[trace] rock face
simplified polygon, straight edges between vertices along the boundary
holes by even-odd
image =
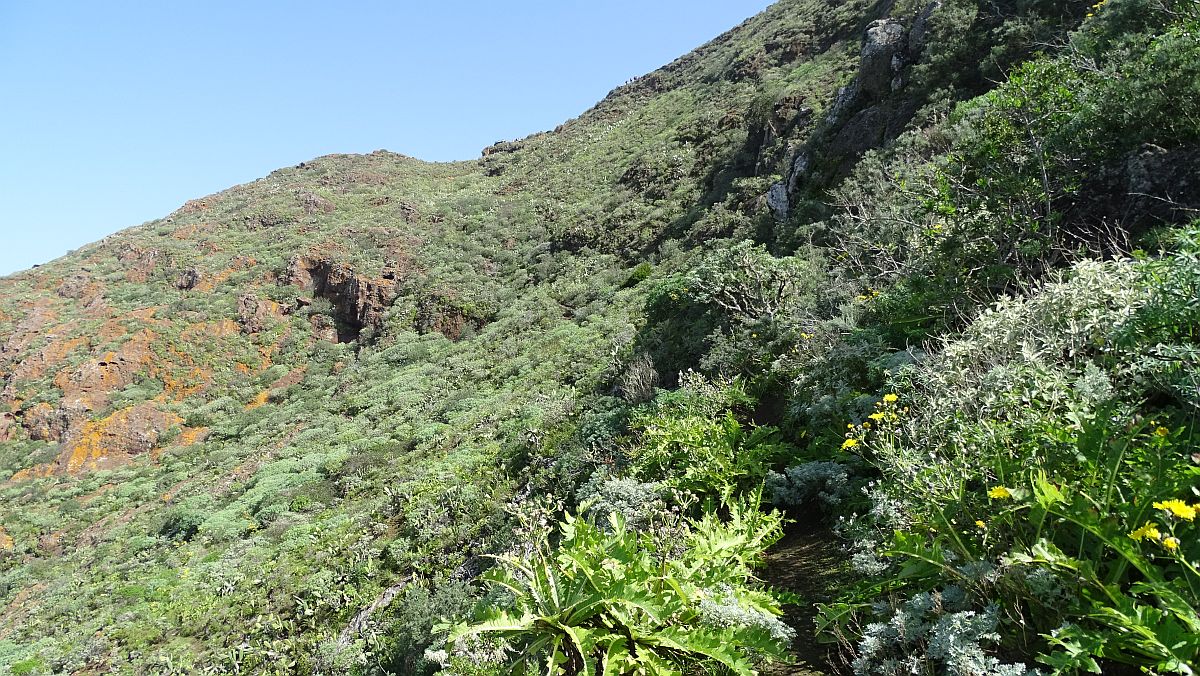
[[[151,347],[157,336],[150,330],[141,330],[118,348],[86,361],[73,371],[60,371],[53,381],[63,394],[57,409],[72,422],[108,407],[110,394],[134,383],[138,373],[148,369],[155,360]]]
[[[811,158],[820,155],[822,170],[833,175],[844,173],[863,152],[880,146],[900,133],[915,111],[915,104],[904,97],[905,70],[923,48],[931,14],[940,6],[940,2],[931,2],[913,19],[911,32],[898,18],[885,18],[870,22],[863,35],[859,63],[855,77],[849,84],[839,89],[825,116],[819,134],[814,134],[805,145],[797,150],[783,180],[772,185],[765,200],[778,220],[785,220],[798,192],[810,177]],[[816,152],[812,144],[818,137],[824,140],[825,153]],[[834,155],[828,154],[828,149],[837,149]]]
[[[173,426],[181,424],[183,419],[172,413],[161,410],[152,402],[143,402],[135,406],[118,411],[104,419],[86,422],[74,440],[57,460],[58,469],[70,473],[86,470],[105,469],[125,464],[136,456],[148,453],[157,447],[162,435]]]
[[[0,413],[0,442],[12,440],[17,433],[19,426],[15,414],[11,412]]]
[[[349,265],[334,262],[330,259],[305,256],[297,256],[292,259],[280,279],[282,283],[295,285],[319,298],[327,299],[332,306],[332,313],[336,323],[336,342],[350,342],[358,339],[363,329],[369,327],[376,329],[381,328],[384,311],[392,304],[397,295],[395,273],[385,271],[382,278],[374,279],[359,275]],[[321,327],[321,332],[328,333],[328,327]]]
[[[858,78],[860,93],[869,98],[878,98],[891,91],[893,80],[898,77],[903,64],[908,42],[905,29],[897,20],[889,18],[872,22],[866,30],[861,54]]]
[[[773,183],[767,194],[767,204],[778,221],[782,221],[786,220],[790,209],[787,185],[784,181]]]
[[[54,474],[75,474],[86,471],[109,469],[126,464],[136,457],[153,451],[167,431],[182,423],[182,419],[173,413],[161,410],[154,402],[143,402],[96,420],[87,420],[63,433],[61,445],[63,449],[58,458],[48,464],[35,466],[18,472],[11,477],[13,481]]]
[[[487,319],[470,312],[453,292],[441,292],[435,291],[424,295],[418,302],[415,325],[421,333],[439,332],[452,341],[459,341],[471,333],[480,329],[488,323]]]
[[[1147,143],[1127,159],[1125,169],[1127,197],[1126,212],[1144,213],[1155,219],[1172,221],[1200,207],[1200,177],[1196,169],[1200,161],[1200,148],[1184,147],[1169,150]]]
[[[200,285],[202,277],[200,272],[195,268],[190,268],[181,272],[178,276],[175,283],[176,288],[180,290],[192,290],[196,288]]]
[[[156,268],[160,257],[160,252],[156,249],[145,249],[129,246],[118,258],[126,267],[126,280],[133,283],[145,283]]]

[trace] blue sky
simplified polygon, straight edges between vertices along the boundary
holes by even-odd
[[[470,159],[495,140],[523,137],[577,116],[622,82],[665,64],[767,7],[769,0],[443,1],[310,2],[302,0],[175,2],[0,2],[0,276],[41,263],[107,234],[167,214],[183,202],[323,154],[387,149],[428,160]]]

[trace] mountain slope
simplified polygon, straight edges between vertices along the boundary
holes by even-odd
[[[999,129],[986,95],[1019,63],[1097,23],[1086,8],[1050,2],[835,2],[784,0],[697,51],[616,90],[591,110],[550,132],[490,146],[476,161],[432,165],[389,152],[322,157],[184,205],[168,217],[129,229],[37,269],[0,280],[0,469],[7,477],[0,493],[0,660],[16,673],[426,672],[435,619],[464,615],[480,594],[474,580],[489,555],[520,546],[517,513],[541,499],[573,505],[592,473],[622,466],[647,430],[638,408],[697,369],[718,382],[739,376],[752,399],[727,406],[747,425],[784,425],[788,463],[841,436],[847,417],[862,422],[885,369],[878,360],[909,354],[916,342],[959,332],[993,297],[1023,289],[1079,258],[1124,251],[1078,224],[1107,224],[1119,213],[1124,245],[1158,225],[1182,222],[1194,205],[1195,187],[1184,174],[1196,140],[1187,109],[1153,138],[1130,134],[1095,161],[1111,175],[1028,190],[1029,162],[1003,176],[969,174],[988,159],[961,129]],[[926,238],[928,213],[950,221],[969,210],[992,224],[1001,202],[1029,208],[1006,216],[1011,227],[1047,234],[1047,240],[998,232],[996,249]],[[1170,208],[1129,198],[1077,207],[1140,171],[1126,160],[1144,141],[1162,150],[1139,166],[1156,178],[1123,193],[1171,198]],[[344,636],[345,627],[389,589],[394,599],[360,634]],[[962,158],[959,184],[928,177],[945,157]],[[977,180],[997,196],[964,206],[956,189]],[[780,287],[758,310],[737,302],[761,295],[764,278]],[[1104,53],[1141,55],[1135,40]],[[1158,28],[1120,25],[1112,37]],[[1189,78],[1175,63],[1169,90]],[[961,272],[934,264],[964,260]]]

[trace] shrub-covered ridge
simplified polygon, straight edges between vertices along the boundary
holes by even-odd
[[[851,673],[1193,673],[1200,654],[1195,525],[1200,475],[1194,431],[1198,389],[1196,333],[1200,51],[1196,3],[1179,0],[893,2],[785,0],[689,55],[625,86],[556,131],[490,146],[477,161],[433,165],[390,153],[319,158],[200,200],[0,284],[0,665],[14,673],[757,673],[819,639],[830,645],[826,669]],[[801,598],[762,583],[764,554],[795,521],[831,523],[821,547],[844,550],[846,584],[831,599]],[[783,605],[820,603],[818,626],[786,626]]]

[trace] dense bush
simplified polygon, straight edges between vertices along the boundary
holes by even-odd
[[[1200,655],[1196,590],[1200,577],[1191,562],[1195,557],[1196,467],[1192,390],[1165,386],[1141,373],[1151,355],[1193,347],[1192,319],[1184,308],[1165,316],[1162,305],[1189,304],[1159,280],[1188,280],[1199,272],[1193,238],[1184,237],[1181,250],[1157,261],[1079,265],[1069,278],[985,313],[939,356],[898,376],[899,396],[886,396],[870,419],[848,431],[843,448],[871,462],[883,476],[871,489],[872,510],[846,531],[874,543],[887,562],[870,571],[892,595],[929,594],[955,583],[975,607],[996,603],[989,631],[1006,650],[1026,654],[1059,671],[1094,670],[1118,662],[1168,673],[1186,673]],[[857,612],[852,603],[826,609],[835,626],[860,636],[856,652],[869,655],[878,639],[870,628],[851,629],[875,592],[867,591]],[[1195,382],[1195,363],[1173,362],[1169,379]],[[988,572],[972,582],[964,567]]]

